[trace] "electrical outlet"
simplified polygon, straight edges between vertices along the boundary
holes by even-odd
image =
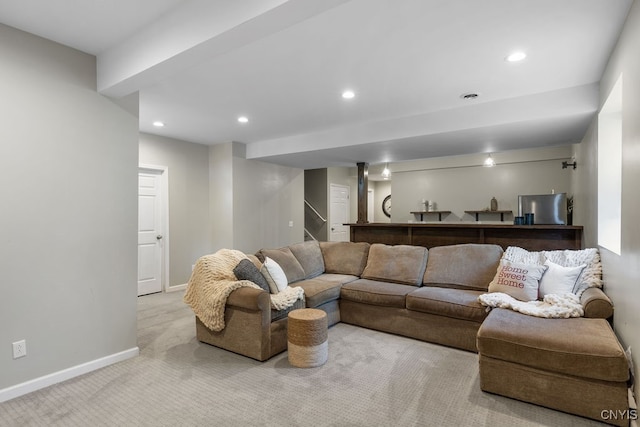
[[[23,340],[12,343],[13,347],[13,358],[15,359],[20,358],[26,356],[27,352],[26,351],[26,340]]]

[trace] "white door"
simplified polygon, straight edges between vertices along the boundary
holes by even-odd
[[[161,177],[162,171],[139,171],[139,210],[138,233],[138,296],[162,291],[163,252],[164,238],[163,231]]]
[[[330,226],[329,241],[350,241],[349,228],[350,227],[342,225],[349,222],[350,212],[349,187],[335,184],[330,184],[330,209],[329,216]]]

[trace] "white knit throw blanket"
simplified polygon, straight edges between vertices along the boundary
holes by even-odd
[[[516,299],[507,294],[498,292],[479,295],[478,300],[482,305],[493,308],[505,308],[525,314],[538,317],[551,318],[558,318],[581,317],[585,314],[579,298],[574,294],[570,293],[558,294],[547,294],[542,301],[534,301],[524,302]]]
[[[579,250],[566,250],[531,252],[518,247],[508,247],[501,259],[519,263],[543,265],[547,259],[554,263],[566,267],[586,266],[578,278],[572,293],[546,295],[542,301],[532,301],[526,302],[520,301],[504,293],[491,293],[480,295],[478,300],[482,305],[492,308],[506,308],[526,314],[539,317],[554,318],[580,317],[584,315],[584,309],[580,301],[580,297],[585,290],[591,287],[597,287],[602,288],[602,269],[598,250],[594,248]]]
[[[214,331],[221,331],[225,328],[224,314],[227,298],[231,292],[241,287],[249,287],[260,289],[259,285],[247,280],[237,280],[233,270],[242,259],[249,259],[245,254],[236,250],[222,249],[214,254],[201,257],[196,263],[187,287],[184,300],[192,309],[205,326]],[[278,310],[290,307],[299,299],[304,299],[304,290],[299,287],[288,287],[276,295],[271,295],[271,307]]]

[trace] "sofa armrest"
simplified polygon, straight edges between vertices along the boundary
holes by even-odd
[[[583,307],[584,307],[585,317],[592,318],[600,318],[607,319],[613,315],[613,304],[609,298],[600,288],[593,287],[585,290],[581,296],[580,301]]]
[[[226,305],[256,311],[265,311],[270,312],[270,294],[263,290],[247,287],[242,287],[235,290],[229,294]]]

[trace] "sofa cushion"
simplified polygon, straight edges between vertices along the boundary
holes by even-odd
[[[423,287],[408,294],[406,298],[406,307],[410,310],[418,311],[447,317],[473,321],[481,323],[486,318],[487,314],[486,307],[482,306],[478,301],[478,297],[484,291],[430,287]]]
[[[627,381],[629,377],[628,363],[624,351],[606,319],[573,318],[565,319],[548,319],[529,316],[506,309],[492,309],[480,328],[477,337],[478,352],[483,356],[544,370],[578,377],[609,381]]]
[[[238,264],[233,270],[235,275],[238,280],[248,280],[258,285],[262,289],[270,293],[270,288],[267,281],[258,268],[251,260],[247,259],[242,259]]]
[[[261,249],[256,255],[263,263],[266,257],[268,257],[274,260],[283,270],[287,278],[289,284],[296,282],[305,278],[305,273],[303,268],[299,261],[296,258],[288,247],[284,247],[277,249]]]
[[[490,282],[493,278],[503,252],[501,246],[488,244],[459,244],[461,245],[442,246],[430,248],[427,264],[423,279],[423,285],[430,286],[482,290],[486,291]]]
[[[415,290],[415,286],[409,285],[403,285],[366,279],[360,279],[343,285],[340,294],[340,298],[350,301],[380,306],[402,308],[406,308],[406,295]]]
[[[427,260],[427,249],[421,246],[372,244],[370,248],[366,266],[361,276],[361,278],[417,286],[421,286]]]
[[[322,252],[318,242],[312,240],[288,246],[289,248],[304,270],[305,278],[308,279],[319,275],[323,273],[325,269]]]
[[[305,294],[306,306],[309,308],[315,308],[327,302],[339,299],[340,295],[340,289],[344,283],[348,283],[359,278],[355,276],[335,274],[323,274],[311,279],[307,279],[296,283],[293,287],[303,287]]]
[[[370,244],[365,242],[319,242],[324,261],[325,269],[325,273],[342,274],[360,276],[366,265]]]

